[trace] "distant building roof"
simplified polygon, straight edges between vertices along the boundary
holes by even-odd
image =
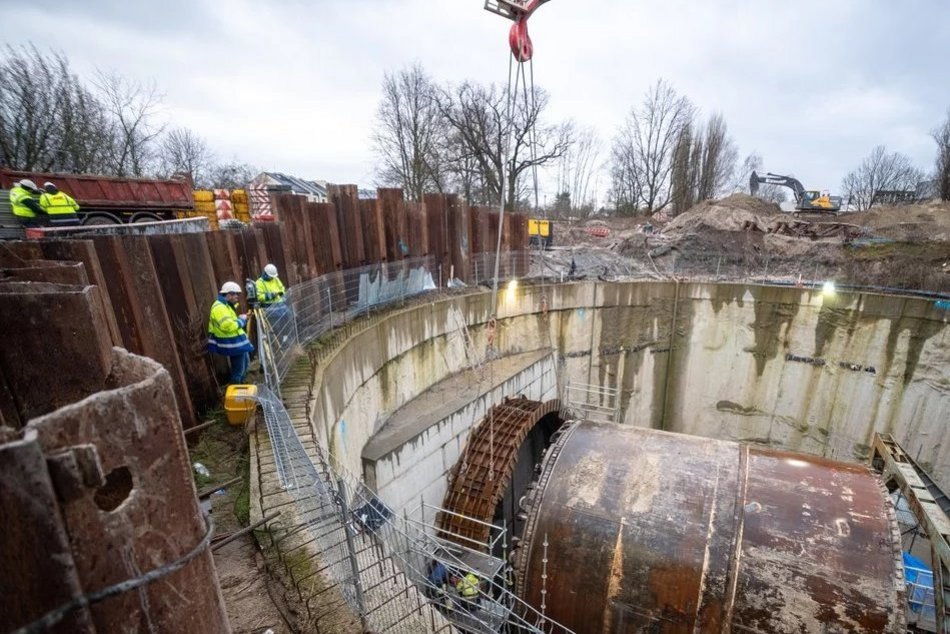
[[[258,181],[266,178],[272,184],[289,188],[292,193],[297,194],[309,195],[326,199],[327,197],[327,189],[316,182],[277,172],[265,172],[255,180]]]

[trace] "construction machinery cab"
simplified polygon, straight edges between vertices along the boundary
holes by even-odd
[[[545,249],[550,249],[553,244],[553,222],[544,219],[530,218],[528,221],[528,226],[529,246],[541,246]]]
[[[760,177],[754,170],[750,177],[750,192],[755,195],[760,184],[772,184],[787,187],[793,190],[796,204],[796,211],[806,211],[824,213],[835,213],[840,210],[842,201],[841,197],[831,196],[826,192],[815,190],[806,190],[800,181],[792,177],[770,173]]]

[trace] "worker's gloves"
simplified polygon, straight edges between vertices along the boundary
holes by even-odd
[[[275,293],[271,292],[267,292],[264,297],[265,301],[270,301],[274,300],[276,296]]]
[[[246,327],[247,321],[247,317],[244,313],[238,317],[238,323],[240,328],[243,329]]]

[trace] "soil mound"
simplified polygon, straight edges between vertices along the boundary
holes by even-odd
[[[875,207],[870,210],[847,215],[848,221],[869,227],[874,235],[903,242],[950,241],[950,202],[934,201],[911,205]]]
[[[765,233],[773,221],[781,212],[778,205],[744,194],[734,194],[726,198],[702,202],[676,217],[663,228],[662,232],[675,239],[691,233],[710,231],[757,231]]]

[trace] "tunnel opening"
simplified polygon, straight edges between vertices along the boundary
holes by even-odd
[[[541,418],[528,433],[518,450],[515,465],[502,498],[495,507],[492,523],[500,529],[504,530],[508,536],[505,544],[495,543],[491,554],[502,559],[508,555],[503,549],[506,544],[508,549],[521,538],[525,525],[526,517],[521,510],[521,503],[529,488],[536,480],[541,470],[541,463],[545,452],[551,444],[556,432],[562,427],[564,421],[558,412],[551,412]]]

